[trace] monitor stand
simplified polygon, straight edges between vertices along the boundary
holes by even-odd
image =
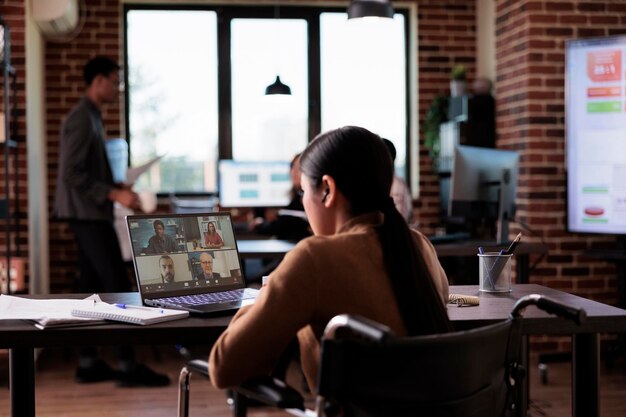
[[[510,171],[506,169],[502,171],[502,175],[499,183],[498,196],[498,214],[496,236],[496,244],[503,244],[509,242],[509,225],[510,221],[513,217],[513,213],[510,212],[511,208],[510,205],[511,201],[506,196],[510,195],[510,190],[513,186],[510,180]]]

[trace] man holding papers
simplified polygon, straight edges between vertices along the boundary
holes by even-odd
[[[114,182],[105,147],[105,132],[101,111],[104,104],[113,103],[118,99],[120,88],[120,68],[115,61],[105,57],[92,58],[85,66],[83,73],[86,86],[85,94],[65,119],[61,131],[58,174],[56,186],[55,211],[57,217],[68,220],[70,227],[75,235],[79,253],[80,277],[78,281],[78,291],[88,293],[129,291],[131,287],[113,224],[114,219],[113,204],[117,202],[126,207],[133,208],[138,206],[137,194],[128,187]],[[117,379],[120,385],[139,385],[156,386],[169,384],[169,377],[154,372],[143,365],[136,365],[131,347],[118,348],[122,372],[115,371],[97,357],[96,347],[81,350],[76,377],[78,382],[83,383]]]

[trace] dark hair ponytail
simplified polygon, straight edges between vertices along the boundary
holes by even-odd
[[[380,137],[363,128],[351,126],[347,126],[318,135],[301,155],[301,170],[313,183],[316,187],[320,185],[324,174],[334,178],[337,187],[350,203],[351,214],[355,216],[374,211],[381,211],[384,215],[384,222],[377,229],[382,248],[385,267],[388,273],[404,323],[410,335],[441,333],[451,329],[445,308],[442,304],[431,275],[420,252],[416,247],[413,235],[404,219],[397,210],[389,194],[393,177],[393,163],[386,147]]]

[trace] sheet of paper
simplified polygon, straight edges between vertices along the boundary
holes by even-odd
[[[126,174],[126,184],[134,184],[137,180],[140,175],[147,171],[150,167],[165,155],[161,155],[155,157],[144,164],[136,167],[129,167]]]
[[[102,302],[97,293],[85,299],[33,299],[4,295],[0,295],[0,319],[15,319],[32,320],[45,327],[51,325],[81,321],[91,321],[94,319],[83,319],[79,320],[71,314],[72,309],[93,306],[94,302]]]

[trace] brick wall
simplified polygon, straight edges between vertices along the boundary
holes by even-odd
[[[449,95],[450,74],[453,67],[458,64],[465,64],[468,70],[468,79],[473,79],[476,69],[476,9],[474,0],[458,0],[454,1],[418,1],[418,65],[419,117],[421,125],[432,100],[438,94]],[[420,197],[416,204],[415,217],[422,231],[427,234],[432,234],[440,219],[439,178],[432,170],[432,161],[428,155],[428,150],[421,146],[419,163],[420,175]],[[420,145],[424,141],[420,138]]]
[[[16,70],[16,84],[14,90],[12,86],[13,79],[9,78],[11,86],[9,111],[12,116],[11,125],[11,139],[18,141],[19,145],[17,149],[10,149],[9,168],[10,183],[8,191],[5,186],[6,171],[5,146],[0,144],[0,199],[5,199],[9,196],[11,208],[11,256],[26,256],[28,251],[27,232],[27,208],[26,137],[26,129],[25,112],[26,106],[25,95],[25,37],[24,4],[23,0],[4,0],[0,6],[0,14],[10,30],[11,64]],[[6,236],[6,223],[3,217],[0,221],[0,256],[5,256],[7,247]],[[0,97],[4,97],[4,80],[0,71]],[[0,99],[0,111],[5,112],[4,99]],[[11,113],[14,106],[17,113]],[[17,90],[17,99],[13,94]],[[5,129],[3,124],[0,129]],[[13,130],[17,127],[17,131]]]

